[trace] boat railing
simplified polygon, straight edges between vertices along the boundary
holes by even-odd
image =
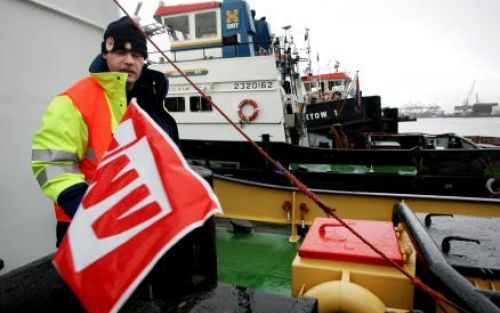
[[[491,300],[499,297],[498,292],[489,292],[483,293],[479,291],[465,278],[452,267],[447,261],[429,234],[410,208],[404,203],[399,203],[395,205],[393,212],[393,222],[396,226],[400,221],[408,232],[413,243],[415,244],[427,271],[436,279],[439,284],[444,290],[446,295],[450,297],[460,305],[465,307],[470,312],[478,313],[481,312],[500,312],[500,310]]]
[[[270,42],[267,41],[263,42],[256,41],[252,42],[228,43],[223,42],[216,44],[212,44],[209,46],[192,46],[179,49],[172,49],[160,51],[156,51],[149,53],[150,57],[159,57],[159,62],[152,62],[162,64],[167,62],[161,55],[163,53],[167,54],[172,61],[177,62],[186,62],[211,59],[246,57],[248,56],[248,52],[242,52],[239,48],[252,44],[257,47],[262,47],[269,46],[268,49],[261,48],[257,49],[253,56],[265,56],[274,54],[275,50]],[[231,56],[224,56],[222,55],[218,56],[213,53],[217,49],[227,48],[229,47],[233,50]],[[182,56],[189,52],[199,52],[196,57],[186,58]],[[284,58],[282,54],[276,52],[277,61],[280,58]]]

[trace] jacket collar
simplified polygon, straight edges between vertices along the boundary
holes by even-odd
[[[126,82],[127,74],[123,73],[113,72],[109,72],[106,61],[103,57],[102,53],[99,53],[94,59],[90,65],[89,68],[90,75],[94,77],[105,90],[110,90],[107,88],[119,88],[123,87]],[[141,75],[136,83],[136,86],[144,84],[147,79],[146,77],[147,67],[145,64]],[[111,74],[111,76],[103,75],[100,74]]]
[[[127,74],[118,72],[102,72],[98,73],[89,73],[99,84],[105,91],[106,93],[110,92],[115,93],[122,91],[122,92],[126,90]]]

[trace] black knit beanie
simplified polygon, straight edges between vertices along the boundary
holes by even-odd
[[[130,19],[129,17],[125,16],[111,23],[110,23],[104,33],[103,39],[104,39],[101,45],[101,49],[102,53],[105,53],[117,50],[122,50],[133,51],[141,53],[146,60],[147,56],[147,48],[146,39],[142,33],[137,28]]]

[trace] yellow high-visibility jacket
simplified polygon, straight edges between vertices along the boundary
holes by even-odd
[[[127,73],[104,72],[102,73],[93,73],[79,81],[57,97],[49,104],[43,117],[40,128],[34,133],[32,140],[32,169],[43,193],[55,202],[56,217],[60,221],[67,221],[71,220],[57,204],[57,197],[67,188],[91,179],[95,172],[98,162],[103,156],[112,137],[112,133],[116,128],[127,108],[126,85]]]

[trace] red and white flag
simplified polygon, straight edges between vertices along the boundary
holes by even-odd
[[[92,313],[109,312],[116,312],[122,305],[163,254],[184,236],[204,223],[210,216],[221,211],[219,201],[205,180],[191,169],[174,143],[136,103],[131,103],[122,121],[115,132],[113,141],[104,157],[60,247],[53,258],[53,262],[59,272],[87,310]]]

